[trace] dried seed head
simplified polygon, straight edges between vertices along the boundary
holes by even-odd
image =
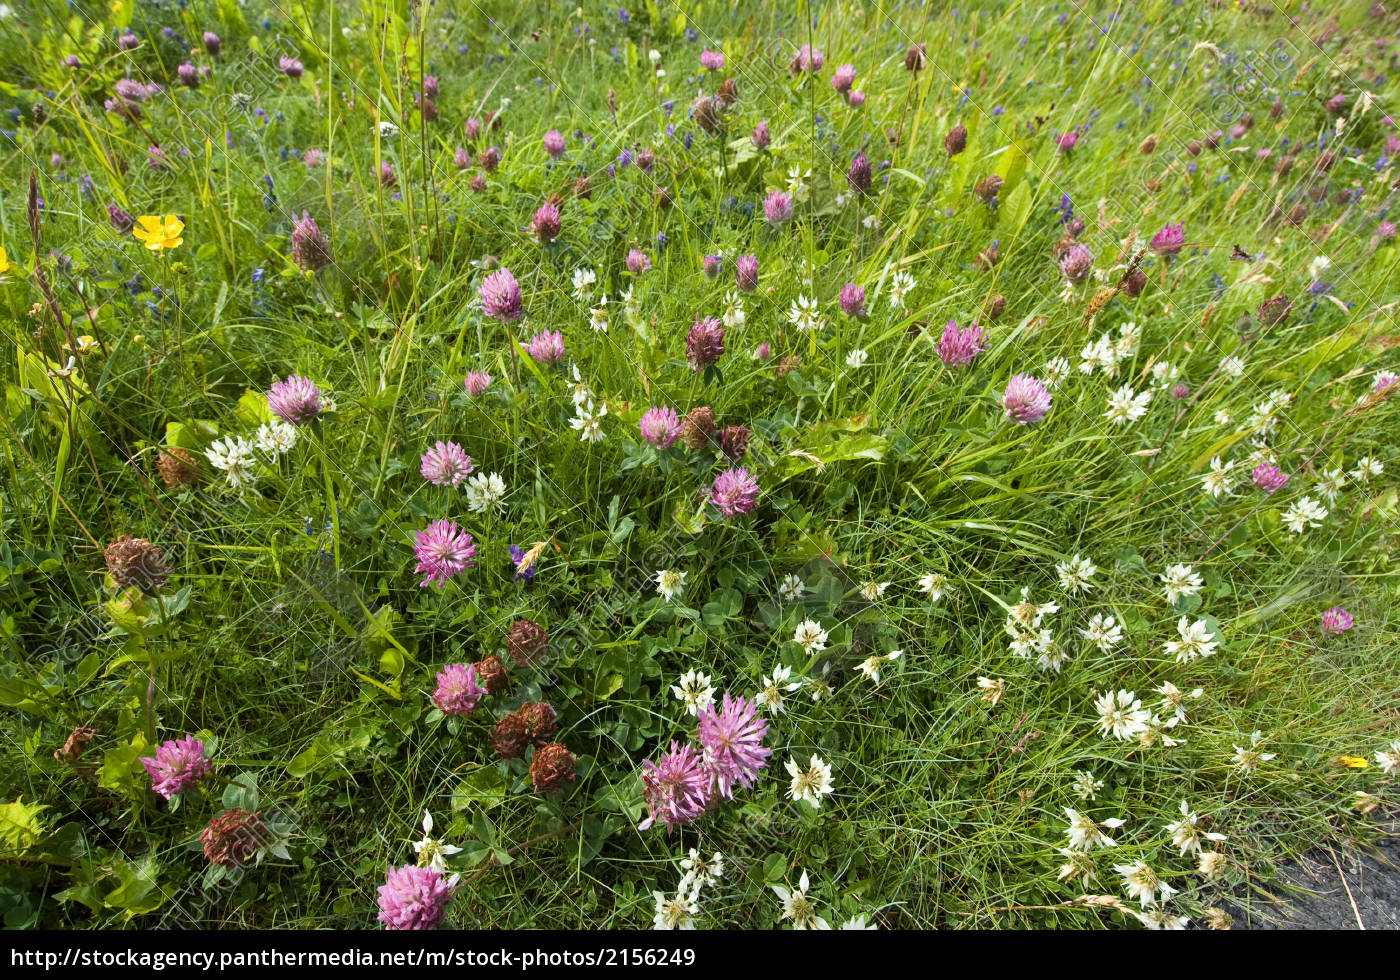
[[[682,433],[682,438],[687,446],[693,450],[699,449],[709,443],[715,431],[715,414],[712,408],[708,406],[700,406],[690,411],[685,417]]]
[[[576,778],[574,755],[561,743],[555,742],[544,745],[537,750],[531,762],[530,773],[535,790],[542,793],[551,793],[563,790],[568,782]]]
[[[156,465],[159,473],[166,486],[172,489],[197,485],[199,478],[198,460],[192,452],[179,447],[167,447],[158,453]]]
[[[155,591],[165,584],[169,573],[161,549],[147,540],[123,535],[108,545],[103,555],[109,572],[118,585],[125,587],[137,587],[147,591]]]
[[[543,627],[527,618],[514,622],[509,633],[508,646],[509,655],[515,664],[523,666],[533,664],[543,657],[549,643],[549,635]]]

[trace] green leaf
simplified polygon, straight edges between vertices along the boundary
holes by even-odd
[[[265,423],[272,421],[274,417],[265,393],[248,389],[240,397],[235,410],[235,414],[240,421],[250,428],[255,428]]]
[[[21,798],[13,802],[0,804],[0,855],[8,857],[20,857],[38,842],[42,837],[44,832],[38,815],[49,807],[39,804],[25,804]]]
[[[461,811],[474,804],[488,809],[498,806],[505,801],[507,794],[506,780],[496,766],[483,766],[468,774],[451,793],[451,806],[454,811]]]

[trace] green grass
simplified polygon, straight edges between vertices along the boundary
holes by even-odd
[[[6,746],[0,899],[8,926],[370,927],[386,869],[412,862],[424,809],[463,851],[449,926],[645,928],[690,847],[726,854],[725,877],[701,894],[700,926],[771,928],[804,869],[820,914],[834,925],[861,914],[885,928],[1116,927],[1133,919],[1081,895],[1126,897],[1114,865],[1144,859],[1178,892],[1168,908],[1195,921],[1230,894],[1247,903],[1278,863],[1325,839],[1365,839],[1375,822],[1353,809],[1358,790],[1396,802],[1375,756],[1399,736],[1394,403],[1368,394],[1379,370],[1395,370],[1396,252],[1378,229],[1396,196],[1385,152],[1394,89],[1373,41],[1394,29],[1356,4],[1327,23],[1298,4],[985,4],[978,10],[850,4],[646,4],[621,22],[614,7],[477,3],[102,4],[40,2],[1,22],[0,240],[10,264],[0,296],[9,316],[0,508],[0,726]],[[781,664],[804,682],[769,719],[770,766],[756,786],[676,833],[645,830],[640,764],[695,728],[669,688],[691,667],[747,697]],[[290,372],[313,378],[336,404],[241,495],[207,464],[197,489],[168,489],[154,465],[163,446],[197,452],[270,419],[264,391]],[[711,451],[655,453],[638,438],[637,419],[650,406],[713,407],[721,425],[746,425],[761,498],[752,516],[723,521],[702,495],[724,464]],[[440,668],[503,653],[511,623],[526,617],[549,629],[552,653],[464,719],[445,719],[429,700]],[[501,714],[527,700],[550,700],[579,771],[564,794],[535,793],[524,760],[498,761],[487,740]],[[1163,682],[1200,689],[1170,748],[1102,737],[1094,697],[1124,688],[1155,708]],[[275,849],[232,875],[209,870],[196,839],[210,818],[235,805],[282,815]],[[418,455],[450,439],[509,488],[502,514],[470,514],[463,493],[426,484]],[[198,734],[218,775],[167,805],[139,765],[152,727],[157,741]],[[455,519],[476,538],[478,562],[442,591],[418,587],[412,535],[437,518]],[[738,256],[759,258],[761,282],[727,332],[718,374],[690,370],[684,336],[696,317],[724,313]],[[158,543],[172,569],[162,605],[104,579],[102,547],[124,533]],[[1068,808],[1125,822],[1088,887],[1058,879]],[[1003,623],[1022,592],[1062,607],[1045,621],[1069,657],[1057,674],[1011,652]],[[1207,880],[1166,831],[1183,798],[1226,838],[1227,870]],[[1008,380],[1069,361],[1043,421],[1012,425],[999,404]],[[182,246],[156,254],[111,227],[107,207],[185,219]],[[521,281],[528,317],[507,327],[474,305],[485,270],[499,263]],[[1098,274],[1068,289],[1055,260],[1067,194]],[[1113,377],[1077,370],[1084,345],[1134,322],[1141,340]],[[329,236],[334,265],[303,275],[290,256],[291,223],[306,210]],[[983,323],[988,348],[968,367],[944,367],[934,348],[946,320]],[[817,808],[787,799],[786,761],[829,761],[836,790]],[[1221,642],[1213,656],[1182,665],[1163,650],[1181,616],[1207,620]],[[572,429],[571,363],[608,410],[597,445]],[[738,87],[720,139],[700,131],[687,107],[729,77]],[[102,107],[121,77],[164,84],[132,122]],[[794,167],[810,189],[788,225],[762,221],[765,192],[784,188]],[[1119,428],[1103,416],[1120,385],[1154,392],[1145,417]],[[532,240],[529,218],[550,194],[562,195],[563,233],[546,247]],[[1325,500],[1318,482],[1365,456],[1386,470]],[[1054,567],[1077,554],[1100,567],[1089,594],[1066,595]],[[1177,562],[1202,574],[1202,592],[1166,605],[1159,576]],[[1115,616],[1125,641],[1102,654],[1077,633],[1094,613]],[[520,347],[538,330],[562,330],[568,357],[538,365]],[[1261,446],[1292,479],[1271,497],[1248,482]],[[1328,507],[1320,526],[1295,535],[1281,515],[1305,495]],[[533,582],[516,582],[507,547],[546,542]],[[876,167],[874,194],[850,194],[845,170],[862,147]],[[825,326],[804,336],[787,319],[799,294],[818,299]],[[1184,221],[1187,246],[1170,260],[1146,249],[1159,227]],[[1276,391],[1291,399],[1257,445],[1246,421]],[[1275,758],[1246,775],[1231,760],[1256,729]],[[1214,456],[1233,464],[1231,496],[1209,497],[1200,482]],[[826,650],[810,657],[789,639],[804,618],[829,630]],[[77,725],[101,730],[76,764],[52,755]],[[848,281],[866,287],[868,319],[845,317],[835,299]],[[849,61],[866,103],[849,107],[828,80]],[[820,73],[794,77],[787,63],[805,42],[826,54]],[[1247,114],[1254,126],[1194,156],[1189,145]],[[663,568],[688,573],[678,602],[662,602],[653,580]],[[1256,309],[1277,294],[1294,303],[1283,324],[1258,323]],[[1318,617],[1342,603],[1358,628],[1328,637]],[[414,108],[425,75],[440,83],[435,122]],[[949,595],[933,603],[917,587],[926,573],[947,575]],[[467,397],[462,378],[484,368],[495,379],[484,397]],[[1151,369],[1166,361],[1190,391],[1177,399]],[[495,109],[502,123],[471,142],[463,125]],[[887,296],[899,270],[918,281],[900,309]],[[177,82],[183,61],[213,68],[193,91]],[[566,154],[551,164],[540,139],[551,128],[567,137]],[[1147,273],[1140,296],[1112,291],[1131,266]],[[979,676],[1008,682],[995,708],[980,700]],[[993,207],[972,189],[992,172],[1005,179]],[[1093,802],[1072,791],[1083,770],[1106,784]],[[856,665],[897,648],[874,685]],[[578,267],[597,271],[589,302],[573,296]],[[606,292],[610,328],[595,333],[588,310]],[[701,48],[725,52],[723,71],[699,70]],[[903,67],[911,42],[928,47],[923,71]],[[650,272],[627,273],[629,248],[648,252]],[[963,124],[968,147],[950,157],[943,138]],[[778,594],[788,574],[808,586],[800,602]],[[773,144],[758,152],[748,133],[766,119]],[[275,70],[279,54],[305,63],[297,80]],[[652,146],[653,171],[617,161]],[[494,173],[478,166],[485,146],[503,151]],[[223,38],[216,58],[198,44],[205,29]]]

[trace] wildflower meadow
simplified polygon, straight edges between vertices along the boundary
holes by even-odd
[[[1181,0],[941,3],[407,0],[11,0],[0,12],[0,302],[6,328],[0,505],[0,908],[7,928],[763,929],[1218,928],[1268,900],[1277,868],[1314,845],[1372,840],[1396,810],[1400,723],[1396,545],[1400,365],[1396,4]]]

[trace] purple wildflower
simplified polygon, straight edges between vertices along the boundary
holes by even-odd
[[[1079,134],[1074,131],[1070,131],[1061,135],[1056,142],[1058,150],[1063,153],[1067,153],[1074,148],[1079,139]]]
[[[480,698],[488,693],[485,687],[479,685],[476,680],[476,669],[474,664],[448,664],[437,675],[437,687],[431,698],[436,707],[446,714],[453,715],[467,715],[476,707]]]
[[[647,760],[642,763],[642,778],[649,815],[637,829],[646,830],[659,820],[669,828],[690,823],[703,813],[709,801],[711,778],[694,748],[688,744],[680,746],[673,740],[669,752],[662,755],[659,762]]]
[[[557,130],[552,129],[545,134],[542,141],[543,146],[545,150],[551,158],[557,158],[565,152],[566,146],[565,139],[561,133]]]
[[[286,380],[273,383],[267,394],[268,403],[273,413],[285,422],[294,425],[303,425],[314,421],[320,413],[320,392],[316,385],[308,379],[297,375],[289,375]]]
[[[420,472],[424,479],[435,485],[457,487],[473,472],[473,462],[458,443],[438,440],[434,447],[421,456]]]
[[[710,493],[710,500],[725,518],[732,518],[747,514],[754,509],[760,492],[757,483],[745,467],[732,467],[717,475]]]
[[[523,303],[520,287],[508,269],[502,268],[487,276],[481,286],[479,291],[483,312],[489,317],[503,321],[514,321],[524,316]]]
[[[759,265],[756,255],[750,254],[737,259],[735,265],[735,274],[736,286],[741,292],[752,293],[757,289]]]
[[[517,570],[514,577],[516,581],[523,579],[528,582],[534,578],[537,567],[533,564],[521,571],[519,566],[529,550],[521,548],[514,544],[510,544],[509,549],[511,560]]]
[[[1052,399],[1044,384],[1038,379],[1028,374],[1017,374],[1009,382],[1002,400],[1002,404],[1009,419],[1022,425],[1039,421],[1049,410]]]
[[[460,529],[456,523],[445,520],[438,520],[430,523],[426,529],[417,533],[414,548],[418,563],[414,571],[426,574],[420,585],[441,588],[454,576],[475,563],[476,551],[471,535]]]
[[[278,59],[279,70],[290,78],[294,79],[298,79],[302,76],[304,69],[303,63],[296,59],[283,56]]]
[[[865,290],[854,282],[850,282],[843,287],[839,296],[839,303],[842,310],[846,315],[855,318],[862,318],[866,315],[865,302]]]
[[[131,232],[135,224],[135,217],[130,213],[112,203],[108,207],[110,224],[120,234],[126,234]]]
[[[713,279],[718,277],[722,270],[722,257],[718,255],[705,255],[702,261],[702,269],[707,278]]]
[[[790,71],[795,74],[805,71],[814,73],[822,68],[824,61],[824,56],[820,51],[813,48],[808,44],[803,44],[791,61],[789,67]]]
[[[1059,263],[1061,271],[1070,282],[1077,282],[1086,278],[1091,271],[1094,257],[1092,251],[1080,242],[1068,247],[1061,257]]]
[[[1166,255],[1174,255],[1180,251],[1184,243],[1184,222],[1175,224],[1167,224],[1154,235],[1150,241],[1150,247],[1159,254]]]
[[[152,779],[152,789],[168,800],[185,791],[194,787],[214,770],[212,764],[205,756],[205,746],[201,740],[191,737],[166,741],[157,749],[154,758],[141,758],[140,761]]]
[[[1324,632],[1338,635],[1353,628],[1354,620],[1351,614],[1341,606],[1337,605],[1321,613],[1321,627]]]
[[[756,126],[751,135],[751,142],[756,149],[762,150],[770,146],[771,138],[767,124],[767,120],[763,120]]]
[[[717,71],[723,69],[725,63],[725,59],[723,54],[719,52],[715,52],[705,49],[700,56],[700,62],[703,68],[712,71]]]
[[[1268,463],[1261,463],[1252,470],[1252,480],[1254,484],[1269,494],[1273,494],[1288,484],[1290,477],[1276,466]]]
[[[205,31],[202,36],[202,41],[207,52],[211,55],[219,55],[221,47],[221,40],[219,36],[213,32]]]
[[[983,341],[983,328],[975,323],[965,330],[959,328],[956,322],[950,319],[946,324],[941,337],[936,346],[937,353],[944,364],[951,366],[969,366],[975,357],[985,349]]]
[[[852,64],[843,64],[834,72],[831,82],[836,91],[845,96],[851,90],[857,72]]]
[[[409,864],[388,872],[385,884],[378,888],[379,919],[390,930],[435,930],[442,924],[453,889],[453,883],[435,869]]]
[[[542,244],[547,244],[557,238],[561,230],[561,218],[559,208],[553,203],[547,202],[535,211],[532,221],[532,229],[537,240]]]
[[[294,223],[291,239],[292,259],[304,272],[314,272],[332,264],[329,241],[314,219],[310,217],[308,212],[303,211],[302,217]]]
[[[456,147],[454,154],[454,165],[461,170],[465,170],[471,167],[472,161],[470,154],[464,147]]]
[[[641,275],[650,270],[651,264],[649,257],[643,251],[634,248],[629,250],[626,260],[626,265],[629,271],[636,275]]]
[[[724,337],[725,331],[719,319],[714,317],[701,317],[697,314],[695,322],[689,330],[686,341],[687,356],[693,369],[697,372],[701,372],[717,363],[724,352]]]
[[[177,77],[181,84],[192,89],[198,88],[200,82],[199,73],[196,67],[190,62],[185,62],[176,67]]]
[[[764,202],[764,212],[766,220],[773,224],[779,224],[790,220],[793,215],[793,205],[791,197],[785,193],[776,190],[769,193]]]
[[[864,194],[869,193],[873,185],[873,173],[869,158],[863,153],[859,153],[854,159],[848,170],[846,177],[847,183],[851,190]]]
[[[758,716],[756,706],[743,696],[735,698],[726,690],[719,708],[712,704],[701,710],[699,716],[699,737],[704,765],[714,778],[717,791],[724,797],[732,799],[734,784],[750,788],[772,751],[761,744],[768,728],[767,722]]]
[[[668,448],[674,444],[682,432],[683,426],[676,412],[668,406],[651,407],[639,420],[640,435],[649,443],[658,448]]]
[[[565,348],[561,332],[542,331],[531,337],[526,346],[527,353],[536,361],[545,364],[552,364],[557,362],[565,356]]]
[[[485,392],[492,380],[491,376],[484,371],[467,372],[464,382],[465,389],[470,396],[478,396]]]

